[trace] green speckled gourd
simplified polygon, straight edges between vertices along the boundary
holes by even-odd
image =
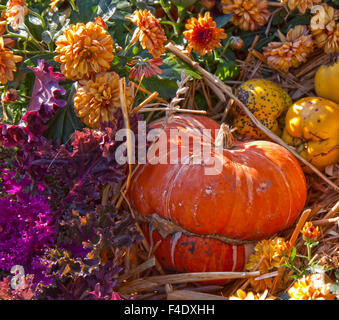
[[[281,136],[282,131],[279,127],[278,119],[286,112],[293,102],[288,93],[272,81],[264,79],[253,79],[243,83],[237,90],[237,96],[247,107],[262,124],[278,136]],[[245,137],[253,139],[263,139],[268,138],[261,130],[257,128],[247,115],[238,107],[236,107],[235,114],[235,118],[232,126],[237,128],[236,134]]]

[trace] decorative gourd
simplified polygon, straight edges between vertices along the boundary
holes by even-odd
[[[318,97],[306,97],[295,102],[289,109],[286,115],[285,123],[285,127],[282,138],[288,144],[295,147],[302,157],[319,169],[322,170],[328,165],[339,162],[339,105],[327,99]]]
[[[248,81],[247,81],[238,87],[237,92],[237,96],[246,106],[262,124],[278,136],[281,136],[281,130],[279,127],[278,119],[284,114],[293,102],[288,93],[272,81],[264,79],[253,79]],[[263,139],[267,138],[265,134],[257,128],[245,113],[237,107],[233,127],[237,128],[236,133],[244,137],[255,139]]]
[[[324,65],[320,67],[316,73],[314,80],[315,82],[315,89],[317,96],[329,99],[339,104],[339,59],[337,62],[330,65]]]
[[[159,158],[163,164],[151,164],[153,157],[145,164],[139,165],[133,176],[128,195],[130,202],[139,218],[144,222],[143,226],[146,235],[156,248],[155,254],[166,269],[191,272],[214,271],[243,271],[247,257],[253,245],[254,240],[262,239],[288,227],[293,223],[305,204],[307,190],[303,171],[292,154],[280,145],[267,141],[240,142],[233,139],[229,132],[225,135],[226,147],[217,149],[215,141],[220,141],[220,136],[215,133],[221,127],[213,120],[204,116],[182,115],[173,115],[168,120],[154,150],[167,146],[167,152],[161,156],[159,151]],[[214,166],[206,161],[193,163],[198,158],[193,145],[198,145],[202,148],[212,145],[212,155],[221,166],[219,174],[207,175],[205,169]],[[171,152],[180,146],[179,156],[188,150],[187,163],[169,164]],[[178,129],[181,138],[170,137],[170,129]],[[162,128],[163,119],[152,123],[151,128]],[[182,142],[190,135],[188,147]],[[212,130],[211,135],[205,133],[206,128]],[[203,131],[204,139],[200,138]]]

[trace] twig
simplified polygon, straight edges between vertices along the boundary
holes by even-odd
[[[154,92],[149,96],[141,103],[135,108],[131,111],[131,115],[133,116],[134,115],[147,104],[158,97],[158,92]]]
[[[306,209],[302,214],[292,234],[288,243],[289,249],[288,256],[290,256],[292,251],[292,249],[298,237],[301,230],[305,224],[306,221],[310,215],[312,210],[310,209]],[[271,292],[273,293],[275,292],[277,288],[279,283],[280,283],[286,268],[284,267],[279,267],[278,270],[278,274],[275,278],[273,282],[273,287],[272,285]]]
[[[217,295],[199,292],[195,292],[191,290],[175,290],[167,294],[167,300],[227,300],[227,298]]]
[[[312,224],[315,225],[325,225],[339,222],[339,217],[335,217],[337,218],[323,219],[321,219],[312,221]]]
[[[147,94],[147,95],[151,95],[153,93],[148,90],[140,86],[139,88],[138,86],[138,90],[139,90]],[[156,99],[161,102],[167,104],[168,104],[168,102],[160,97],[157,96]],[[137,86],[139,85],[135,83],[136,82],[130,81],[133,83]]]
[[[211,111],[213,111],[212,105],[210,99],[210,98],[207,92],[203,79],[200,79],[201,86],[205,97],[206,103],[207,101],[208,109]]]
[[[269,1],[267,2],[268,6],[275,7],[280,7],[284,6],[284,3],[279,2],[275,2]]]
[[[147,290],[151,289],[167,284],[183,283],[196,282],[218,280],[224,280],[244,278],[255,277],[260,275],[259,271],[254,272],[207,272],[185,273],[169,275],[155,276],[140,279],[132,281],[124,285],[119,288],[119,292],[127,293],[129,292]]]
[[[125,128],[130,129],[128,130],[127,131],[127,149],[128,165],[129,169],[127,178],[125,188],[122,192],[122,197],[120,197],[120,199],[117,204],[117,208],[120,208],[123,198],[126,194],[128,190],[130,183],[132,175],[132,166],[133,160],[132,162],[133,150],[132,139],[131,134],[129,118],[128,108],[126,96],[126,80],[127,79],[123,78],[119,80],[120,100],[121,105],[125,124]]]

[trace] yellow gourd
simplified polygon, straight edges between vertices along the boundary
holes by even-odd
[[[309,162],[322,171],[327,166],[339,162],[339,105],[334,102],[324,98],[316,97],[307,97],[295,102],[289,109],[286,115],[284,132],[282,138],[288,144],[296,147],[297,152]]]
[[[329,99],[339,104],[339,60],[331,65],[324,65],[320,67],[316,73],[314,80],[315,84],[315,89],[317,96]]]
[[[253,79],[243,83],[237,90],[237,96],[263,125],[276,134],[281,136],[281,130],[279,127],[278,118],[282,116],[293,102],[288,93],[275,83],[269,80],[263,79]],[[236,134],[253,139],[262,139],[267,138],[263,132],[257,128],[246,114],[237,107],[235,112],[235,116],[233,126],[237,128]]]

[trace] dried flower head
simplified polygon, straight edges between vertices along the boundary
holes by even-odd
[[[143,78],[148,78],[162,73],[162,70],[158,67],[163,64],[163,62],[161,58],[144,59],[140,57],[136,57],[138,58],[134,60],[131,63],[133,66],[130,71],[129,76],[130,79],[134,79],[135,81],[139,81]]]
[[[265,290],[263,294],[255,293],[251,292],[251,291],[247,293],[241,289],[238,289],[236,293],[238,294],[235,296],[231,296],[230,295],[229,300],[274,300],[271,298],[266,298],[268,293],[268,290]]]
[[[287,251],[288,247],[283,237],[276,237],[270,240],[266,240],[259,241],[256,245],[254,249],[254,253],[250,255],[248,264],[246,266],[246,270],[252,271],[254,270],[258,270],[262,273],[266,273],[271,272],[274,268],[278,268],[282,263],[283,259],[283,253]],[[266,278],[261,280],[257,280],[251,279],[250,282],[254,290],[258,292],[272,287],[273,283],[272,278]]]
[[[302,230],[301,231],[302,234],[304,239],[307,240],[316,240],[320,234],[319,230],[319,226],[315,227],[312,222],[306,222]]]
[[[78,23],[75,25],[71,25],[64,30],[62,35],[56,40],[56,52],[60,54],[54,60],[61,63],[61,71],[68,79],[75,80],[87,79],[94,74],[107,71],[110,67],[110,62],[114,59],[113,50],[113,40],[109,33],[99,24],[95,22],[90,22],[86,24]]]
[[[302,63],[306,62],[307,58],[314,48],[313,40],[311,35],[309,35],[308,30],[306,26],[299,25],[289,30],[289,31],[285,37],[280,31],[278,31],[281,42],[272,42],[268,44],[268,47],[263,48],[263,54],[267,60],[267,64],[273,68],[281,71],[286,72],[292,67],[298,67]]]
[[[16,89],[10,88],[6,93],[3,98],[3,101],[6,102],[14,102],[19,98],[19,94]]]
[[[227,37],[223,29],[216,27],[216,23],[211,17],[209,12],[205,12],[204,18],[200,13],[198,19],[194,18],[194,17],[188,20],[185,26],[187,30],[182,33],[187,41],[188,39],[188,44],[187,48],[188,52],[193,50],[198,52],[202,55],[206,54],[210,55],[213,50],[218,47],[221,47],[220,39],[223,39]]]
[[[223,13],[228,14],[232,14],[231,22],[235,25],[244,30],[249,30],[253,31],[258,29],[262,26],[265,25],[268,20],[270,15],[270,11],[268,9],[268,5],[266,0],[222,0],[222,7]]]
[[[321,4],[313,7],[312,11],[314,15],[310,23],[310,27],[314,41],[318,47],[324,49],[325,53],[330,54],[330,53],[335,54],[339,53],[339,23],[336,23],[336,12],[333,7],[331,7],[326,4]]]
[[[24,24],[24,19],[28,12],[28,9],[26,5],[26,1],[24,0],[9,0],[7,4],[7,8],[6,13],[7,23],[17,32],[18,28]]]
[[[5,47],[4,39],[0,35],[0,84],[7,84],[8,81],[12,81],[14,78],[13,72],[17,71],[16,70],[16,63],[17,63],[23,60],[21,56],[14,55],[12,51],[6,48]]]
[[[74,108],[76,113],[82,121],[88,126],[92,128],[99,128],[101,122],[115,122],[114,114],[121,105],[120,101],[119,80],[120,80],[119,75],[114,72],[98,73],[93,80],[84,80],[80,81],[74,98]],[[127,95],[127,102],[129,106],[132,102],[132,98],[131,89],[128,87],[126,91]]]
[[[313,274],[305,276],[305,275],[300,279],[297,280],[292,287],[287,291],[290,296],[290,300],[332,300],[335,298],[335,294],[331,293],[330,289],[331,285],[330,283],[325,283],[324,274],[316,273],[318,274]]]
[[[167,38],[164,31],[161,26],[157,18],[153,16],[151,12],[145,9],[144,11],[140,10],[136,10],[131,17],[126,18],[136,25],[137,25],[137,28],[132,36],[131,43],[134,43],[139,40],[143,49],[147,49],[151,53],[154,58],[159,58],[161,54],[165,51],[164,42],[167,41]]]
[[[322,0],[280,0],[282,1],[280,2],[287,3],[289,9],[291,10],[298,9],[300,13],[304,14],[305,13],[307,9],[312,9],[313,6],[322,2]]]

